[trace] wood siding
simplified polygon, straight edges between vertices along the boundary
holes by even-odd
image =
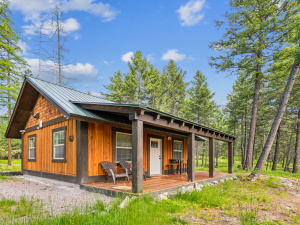
[[[113,142],[112,144],[113,136],[113,129],[111,126],[93,123],[89,123],[88,128],[88,176],[106,175],[99,162],[105,161],[109,161],[113,162]],[[164,170],[168,169],[169,160],[173,158],[172,145],[173,140],[167,140],[167,137],[171,137],[171,135],[160,135],[158,136],[163,136],[164,140]],[[148,140],[147,135],[158,135],[153,133],[149,132],[143,132],[143,166],[146,172],[147,171],[148,161]],[[187,140],[185,137],[184,142],[184,158],[187,159]]]
[[[33,110],[35,114],[38,113],[40,114],[40,118],[38,119],[35,118],[31,115],[26,125],[25,129],[38,125],[40,120],[41,120],[44,122],[63,116],[63,114],[51,103],[45,98],[40,95],[39,95],[38,99],[33,109]]]
[[[70,120],[63,122],[59,123],[43,128],[30,132],[24,134],[24,141],[23,158],[24,160],[23,169],[60,174],[68,175],[72,176],[76,176],[77,147],[76,128],[76,120]],[[52,130],[63,126],[67,126],[66,135],[66,162],[52,162]],[[36,162],[28,162],[28,136],[36,133]],[[74,136],[73,142],[68,141],[71,134]]]

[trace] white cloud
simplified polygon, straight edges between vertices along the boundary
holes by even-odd
[[[54,32],[55,28],[51,25],[51,20],[48,20],[42,23],[41,21],[34,21],[33,24],[23,26],[24,32],[25,34],[30,35],[35,35],[39,34],[41,25],[42,27],[42,33],[48,35]],[[78,21],[77,20],[73,18],[69,18],[62,22],[61,25],[63,29],[64,32],[63,35],[67,35],[80,29],[80,25]],[[74,36],[75,41],[76,40],[76,36]],[[77,40],[79,37],[78,35],[78,37]]]
[[[74,40],[77,40],[82,37],[78,34],[76,32],[74,35]]]
[[[134,57],[134,53],[133,52],[129,52],[127,53],[123,55],[122,54],[121,60],[127,63],[132,63],[132,57]]]
[[[55,5],[59,5],[64,12],[73,11],[82,11],[101,17],[102,21],[106,22],[110,21],[114,19],[119,12],[115,10],[109,5],[111,4],[107,4],[100,2],[95,1],[97,0],[25,0],[10,0],[11,5],[12,9],[21,11],[24,15],[26,21],[31,20],[31,21],[38,20],[41,16],[42,13],[46,13],[51,11],[55,6]]]
[[[204,6],[205,2],[205,0],[191,0],[185,5],[181,5],[179,9],[176,11],[179,15],[179,17],[181,21],[181,25],[184,26],[191,26],[197,24],[197,23],[204,18],[204,14],[201,12]]]
[[[17,45],[19,46],[22,51],[20,55],[22,55],[23,56],[28,54],[28,52],[27,51],[31,48],[26,44],[27,43],[21,40],[19,40]]]
[[[153,54],[151,54],[146,57],[148,62],[153,63],[155,62],[155,56],[154,58]]]
[[[105,65],[109,65],[108,61],[104,60],[103,62]]]
[[[83,63],[79,63],[75,64],[69,64],[65,66],[63,66],[63,71],[62,73],[63,77],[69,79],[78,81],[81,80],[87,81],[96,79],[98,75],[98,70],[92,65],[88,63],[82,64]],[[44,79],[48,78],[47,80],[53,81],[54,67],[54,62],[51,60],[41,60],[42,75],[42,79]],[[37,77],[39,74],[39,59],[33,59],[25,58],[31,70],[34,77]],[[58,77],[58,73],[56,73],[57,75],[56,76]]]
[[[179,54],[177,49],[171,49],[169,50],[165,53],[163,55],[161,59],[164,60],[171,60],[178,61],[182,60],[186,58],[186,55],[184,54]]]
[[[90,94],[93,96],[101,98],[102,98],[106,97],[101,94],[102,93],[92,91]]]

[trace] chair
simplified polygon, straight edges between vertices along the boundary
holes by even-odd
[[[112,177],[115,185],[116,183],[116,179],[119,178],[126,178],[126,176],[129,184],[129,179],[128,170],[124,169],[125,173],[116,173],[116,169],[114,168],[114,164],[112,162],[104,161],[100,163],[103,168],[107,174],[105,177],[105,183],[108,178],[108,177]]]
[[[128,175],[132,175],[132,168],[128,162],[126,161],[120,161],[119,163],[122,168],[122,169],[126,169],[128,171]],[[146,178],[147,174],[144,170],[144,167],[143,169],[143,177],[145,180],[146,182]]]

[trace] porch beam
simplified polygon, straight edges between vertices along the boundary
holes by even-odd
[[[130,120],[137,119],[141,120],[142,121],[146,124],[152,125],[164,128],[178,131],[186,133],[193,133],[196,135],[202,136],[208,138],[214,138],[214,139],[226,142],[231,142],[235,139],[233,138],[231,139],[226,136],[225,137],[219,136],[219,133],[214,131],[208,132],[211,131],[205,128],[205,132],[203,129],[199,129],[199,127],[190,128],[189,126],[185,126],[183,122],[175,122],[173,118],[169,120],[160,118],[161,119],[157,120],[152,116],[148,115],[139,115],[136,113],[131,113],[129,116]]]
[[[233,152],[233,142],[228,142],[228,173],[233,173],[234,155]]]
[[[132,120],[132,193],[142,193],[143,191],[143,121],[139,120]]]
[[[213,138],[209,138],[209,177],[214,177],[215,175],[215,149],[214,147],[215,143],[215,139]]]
[[[189,135],[188,133],[188,181],[190,182],[194,182],[195,180],[195,135],[194,133],[190,133]]]

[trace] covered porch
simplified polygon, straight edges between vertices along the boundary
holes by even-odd
[[[214,177],[209,177],[209,172],[203,171],[195,171],[195,178],[194,182],[187,182],[187,173],[181,174],[172,175],[174,174],[166,175],[155,175],[145,181],[143,179],[143,192],[138,194],[148,194],[153,196],[161,193],[168,192],[176,191],[184,186],[184,187],[193,186],[193,188],[195,184],[203,184],[215,181],[223,180],[227,178],[230,178],[234,175],[226,173],[215,173]],[[110,196],[114,196],[124,194],[134,194],[132,191],[132,179],[129,183],[125,180],[119,180],[115,186],[113,182],[108,182],[106,183],[102,182],[88,183],[81,185],[81,188],[86,190],[104,194]]]

